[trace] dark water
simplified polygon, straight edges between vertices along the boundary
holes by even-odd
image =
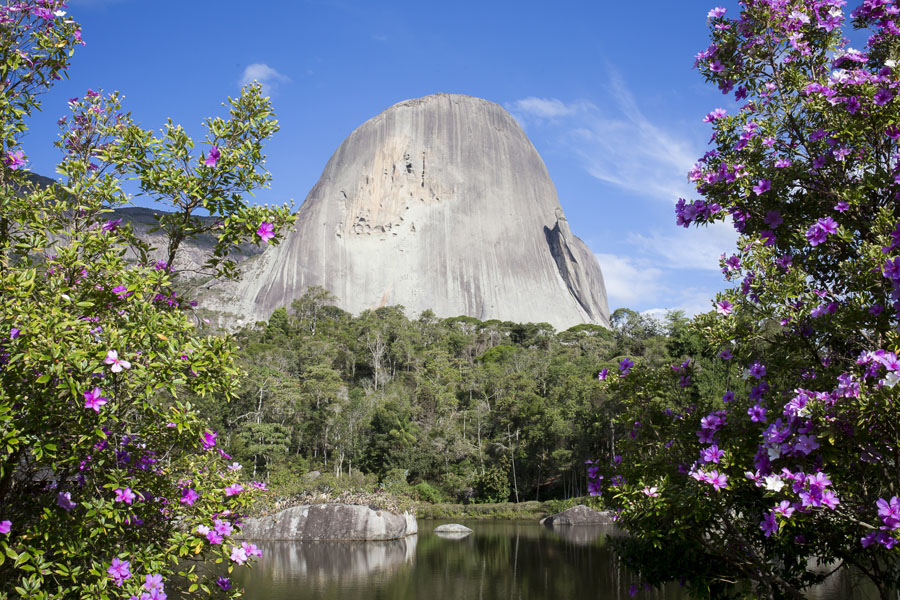
[[[419,535],[387,542],[274,542],[259,544],[265,553],[252,570],[235,569],[235,584],[245,587],[247,600],[451,600],[630,599],[629,588],[636,580],[618,566],[605,540],[612,529],[604,526],[584,526],[550,529],[533,522],[511,521],[484,521],[462,522],[475,531],[464,539],[445,539],[432,532],[443,521],[419,521]],[[814,600],[874,599],[857,587],[847,574],[832,578],[809,595]],[[675,584],[661,590],[640,591],[635,598],[658,600],[687,599],[687,595]]]

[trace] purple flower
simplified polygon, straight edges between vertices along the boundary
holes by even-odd
[[[806,237],[811,246],[815,246],[826,241],[828,235],[831,234],[836,233],[838,224],[830,217],[823,218],[825,219],[820,218],[816,223],[812,225],[806,233]]]
[[[704,117],[703,122],[714,122],[719,119],[724,117],[727,115],[727,111],[722,108],[717,108],[709,113]]]
[[[625,377],[629,374],[631,369],[634,365],[634,362],[630,358],[626,357],[619,362],[620,377]]]
[[[815,436],[810,434],[811,435],[798,435],[794,445],[794,451],[799,453],[805,456],[809,454],[820,447],[816,440]]]
[[[10,329],[10,333],[9,338],[11,339],[15,339],[21,336],[21,330],[17,328],[14,327]]]
[[[780,502],[778,506],[774,508],[775,513],[781,515],[786,518],[790,518],[795,511],[795,509],[790,502],[785,500]]]
[[[767,420],[766,415],[766,411],[765,407],[761,406],[759,403],[748,409],[747,413],[750,417],[752,422],[764,422]]]
[[[119,359],[116,350],[109,350],[104,360],[105,364],[111,365],[111,371],[114,373],[118,373],[125,369],[131,369],[131,362]]]
[[[206,533],[206,537],[210,544],[221,544],[223,541],[223,536],[215,531],[209,531]]]
[[[163,579],[161,574],[147,574],[145,577],[144,589],[148,591],[153,592],[154,590],[163,591],[164,584],[163,583]]]
[[[216,583],[221,589],[226,591],[231,588],[231,583],[229,578],[224,577],[220,576],[217,580]]]
[[[727,477],[725,473],[720,473],[715,469],[708,474],[707,478],[707,482],[713,486],[716,491],[727,488]]]
[[[101,391],[97,386],[93,390],[83,393],[85,401],[84,408],[93,410],[98,413],[100,412],[100,407],[107,403],[107,398],[101,396]]]
[[[110,220],[106,221],[101,229],[104,231],[114,232],[122,221],[121,217],[120,219]]]
[[[720,450],[717,445],[714,444],[702,450],[701,451],[701,458],[704,462],[709,463],[719,463],[720,459],[724,457],[724,451]]]
[[[241,546],[246,552],[248,556],[253,556],[262,557],[262,551],[254,544],[246,542],[242,542]]]
[[[9,534],[11,529],[11,521],[7,520],[3,520],[5,521],[0,522],[0,534]]]
[[[846,202],[844,201],[840,201],[833,207],[836,211],[840,212],[844,212],[848,210],[850,205]]]
[[[772,534],[777,532],[779,528],[779,524],[776,519],[774,511],[770,511],[765,515],[763,520],[760,524],[760,528],[764,533],[766,537],[770,537]]]
[[[656,486],[650,487],[645,486],[643,490],[643,493],[649,497],[656,498],[654,497],[659,497],[659,494]]]
[[[760,379],[766,375],[766,368],[763,364],[757,361],[752,364],[748,370],[749,375],[757,379]]]
[[[728,315],[732,313],[733,304],[727,300],[723,300],[716,303],[716,312],[723,315]]]
[[[850,114],[854,114],[860,110],[861,106],[859,100],[856,96],[852,96],[846,101],[845,105],[846,109]]]
[[[214,145],[210,150],[208,155],[203,162],[204,165],[210,167],[215,167],[220,157],[220,151],[218,147]]]
[[[243,565],[248,559],[247,552],[243,547],[233,546],[231,552],[230,559],[235,562],[239,565]]]
[[[202,439],[203,448],[207,451],[216,445],[217,432],[204,432]]]
[[[260,225],[257,231],[257,233],[264,243],[265,241],[267,244],[269,240],[275,237],[273,224],[264,221]]]
[[[759,196],[763,194],[771,189],[771,181],[767,179],[760,179],[756,186],[751,187],[754,193]]]
[[[767,225],[773,229],[777,228],[783,221],[780,211],[776,210],[769,210],[763,220]]]
[[[233,527],[228,521],[220,519],[214,519],[214,532],[224,536],[230,535],[233,531]]]
[[[234,496],[238,495],[244,491],[244,489],[242,485],[238,483],[225,487],[225,496],[227,497]]]
[[[57,505],[67,511],[71,511],[78,504],[71,500],[71,492],[59,492],[57,498]]]
[[[200,496],[198,492],[191,488],[188,488],[184,490],[180,499],[180,502],[189,506],[193,506],[194,503]]]
[[[830,217],[827,217],[818,219],[817,223],[823,230],[827,234],[833,234],[837,232],[838,224]]]
[[[607,377],[609,372],[609,368],[603,368],[598,374],[598,380],[601,381],[605,380]]]
[[[116,495],[114,502],[123,502],[127,504],[131,505],[136,497],[137,497],[132,490],[128,487],[124,488],[125,489],[119,488],[113,490]]]
[[[725,360],[729,360],[734,357],[733,356],[731,349],[727,348],[726,348],[721,351],[720,351],[718,356],[722,359]]]
[[[5,161],[6,165],[12,170],[16,170],[21,168],[25,165],[24,152],[20,150],[19,151],[7,153]]]
[[[715,7],[709,11],[707,17],[710,19],[718,18],[724,16],[726,13],[726,8],[720,7]]]
[[[735,400],[735,395],[733,391],[726,391],[724,395],[723,393],[722,399],[724,403],[729,403]]]
[[[130,563],[127,561],[123,561],[116,557],[112,561],[111,566],[107,569],[107,573],[115,582],[117,586],[121,587],[125,580],[129,579],[132,575],[130,571]]]
[[[893,93],[887,88],[881,88],[874,96],[874,103],[877,105],[882,106],[889,102],[893,97]]]

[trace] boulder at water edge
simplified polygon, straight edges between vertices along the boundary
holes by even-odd
[[[562,525],[601,524],[613,524],[612,514],[607,511],[600,512],[583,505],[578,505],[554,515],[546,517],[540,521],[541,524],[549,526]]]
[[[296,541],[303,540],[336,540],[359,541],[400,539],[418,532],[416,517],[408,512],[397,514],[367,506],[344,504],[316,504],[296,506],[266,517],[246,519],[241,534],[244,539],[273,541],[278,540]]]

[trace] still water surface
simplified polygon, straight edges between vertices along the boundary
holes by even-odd
[[[252,570],[235,569],[236,584],[245,587],[247,600],[487,600],[630,599],[628,589],[635,579],[617,566],[614,555],[606,544],[606,535],[614,530],[605,526],[582,526],[550,529],[529,521],[462,521],[475,532],[462,539],[446,539],[434,533],[433,529],[446,521],[419,521],[419,535],[388,542],[272,542],[259,544],[265,553]],[[811,592],[809,598],[813,600],[864,600],[871,596],[855,585],[849,575],[840,574]],[[658,600],[687,600],[687,595],[675,584],[662,590],[640,591],[636,598]]]

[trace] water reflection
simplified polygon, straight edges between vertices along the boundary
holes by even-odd
[[[594,524],[584,524],[575,526],[565,526],[557,525],[548,527],[554,534],[576,545],[588,545],[593,543],[598,540],[603,541],[609,535],[617,533],[616,527],[612,525]]]
[[[292,590],[309,587],[313,590],[329,591],[345,589],[349,591],[372,587],[372,583],[381,582],[414,561],[418,536],[413,535],[401,540],[362,542],[317,541],[299,542],[263,542],[258,544],[263,551],[263,558],[253,570],[246,573],[239,583],[248,590],[248,598],[273,599],[326,597],[315,594],[307,595],[295,595]]]
[[[441,538],[432,530],[442,522],[419,521],[419,535],[388,542],[271,542],[263,544],[264,556],[252,571],[240,569],[235,570],[235,583],[246,588],[248,600],[455,600],[459,599],[500,600],[589,599],[630,600],[628,589],[636,580],[619,566],[605,539],[616,530],[610,525],[560,527],[550,528],[531,522],[464,522],[475,531],[461,540]],[[846,570],[837,573],[808,594],[809,600],[865,600],[878,598],[870,585],[862,585]],[[640,591],[635,598],[647,600],[687,600],[688,596],[676,583],[661,590]]]
[[[388,600],[444,600],[470,598],[486,600],[522,600],[600,598],[624,600],[630,597],[626,591],[633,580],[619,569],[611,552],[604,544],[604,532],[611,530],[608,526],[572,527],[551,529],[529,522],[466,522],[475,532],[462,539],[441,538],[432,531],[441,522],[421,521],[418,535],[396,542],[273,542],[263,545],[264,557],[252,571],[236,570],[237,583],[246,588],[248,600],[317,600],[321,599]],[[640,597],[655,600],[675,600],[683,597],[676,585],[664,591],[641,592]]]

